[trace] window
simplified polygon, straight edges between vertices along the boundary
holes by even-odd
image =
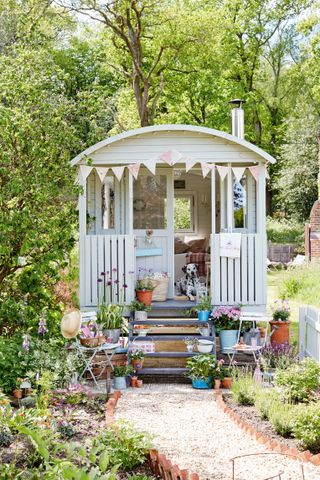
[[[195,232],[195,220],[194,216],[195,208],[195,201],[194,194],[182,194],[175,193],[174,204],[174,232]]]
[[[247,227],[247,203],[246,180],[246,176],[243,176],[240,181],[235,180],[233,186],[233,198],[234,228],[242,229]]]
[[[166,175],[142,175],[134,182],[133,189],[133,229],[165,229],[167,225],[167,179]]]
[[[103,183],[102,188],[102,229],[115,229],[114,220],[115,198],[115,181],[114,176],[106,176]]]

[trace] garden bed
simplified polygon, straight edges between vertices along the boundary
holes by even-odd
[[[223,393],[223,399],[226,405],[234,412],[244,421],[248,424],[252,426],[257,431],[267,436],[271,440],[275,440],[280,441],[284,444],[291,448],[295,448],[303,450],[299,445],[298,441],[293,438],[286,438],[276,433],[269,420],[262,419],[254,406],[246,406],[237,404],[230,393]]]

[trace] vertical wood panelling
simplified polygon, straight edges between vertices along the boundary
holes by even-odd
[[[124,284],[128,285],[126,292],[126,298],[124,299],[128,304],[133,299],[134,289],[134,276],[132,273],[135,267],[134,252],[134,237],[126,235],[112,235],[104,236],[100,235],[96,236],[87,235],[84,242],[85,248],[84,256],[85,254],[84,271],[80,273],[85,280],[85,296],[81,306],[96,306],[98,302],[98,298],[99,294],[97,281],[99,277],[102,278],[101,272],[106,272],[106,282],[111,277],[114,283],[116,279],[116,287],[112,289],[112,294],[111,301],[116,303],[122,300],[121,293]]]
[[[265,295],[264,293],[266,288],[264,266],[262,242],[262,235],[256,234],[243,234],[242,237],[240,258],[236,259],[220,257],[220,235],[212,235],[212,241],[211,245],[212,253],[211,266],[212,270],[212,296],[214,305],[232,305],[236,304],[249,305],[265,305]]]

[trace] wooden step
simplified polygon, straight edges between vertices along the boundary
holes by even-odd
[[[148,319],[150,320],[140,321],[133,321],[134,325],[143,325],[164,326],[195,326],[200,327],[210,322],[200,322],[199,320],[195,319],[159,319],[160,320],[154,319]]]
[[[145,357],[159,358],[183,358],[192,357],[199,354],[199,352],[176,352],[178,351],[173,352],[169,351],[162,351],[160,352],[147,353],[146,352]]]
[[[140,370],[139,369],[138,375],[176,375],[181,376],[179,375],[183,375],[189,370],[186,368],[144,368]]]
[[[184,341],[186,335],[181,334],[165,335],[153,334],[155,335],[135,336],[133,338],[135,342],[142,342],[150,340],[159,341]],[[197,333],[198,334],[191,334],[188,336],[195,338],[199,338],[214,341],[215,337],[213,336],[201,336],[201,335]]]

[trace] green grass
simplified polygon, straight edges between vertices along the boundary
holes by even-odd
[[[275,243],[285,244],[286,243],[303,244],[304,230],[304,225],[293,220],[283,219],[279,219],[268,217],[267,220],[267,239]]]
[[[276,299],[281,298],[286,298],[290,301],[291,315],[291,342],[298,342],[298,333],[299,307],[303,305],[311,305],[320,308],[320,291],[319,287],[320,273],[320,264],[313,264],[305,266],[292,268],[287,270],[275,270],[268,273],[268,306],[269,308]]]

